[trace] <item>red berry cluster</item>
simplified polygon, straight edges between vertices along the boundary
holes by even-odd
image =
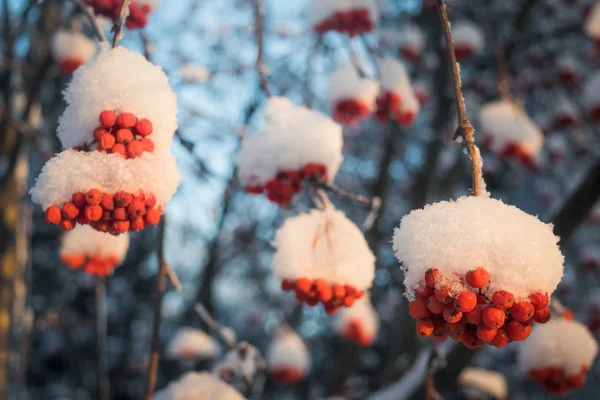
[[[84,64],[84,60],[73,58],[67,58],[69,59],[60,60],[58,64],[59,69],[61,73],[61,74],[68,75],[72,73],[82,65]]]
[[[415,112],[401,110],[400,107],[402,100],[400,96],[396,93],[386,91],[379,95],[376,101],[376,108],[375,115],[377,119],[383,122],[387,122],[391,119],[402,125],[407,126],[413,123],[416,116]]]
[[[341,334],[342,337],[347,340],[358,344],[365,347],[371,345],[373,341],[373,336],[367,334],[364,329],[361,321],[357,319],[351,319],[344,328]]]
[[[287,367],[279,367],[271,369],[269,373],[272,379],[278,382],[288,385],[293,385],[297,383],[303,379],[304,375],[303,371],[299,369],[291,367],[285,366]]]
[[[473,47],[471,45],[467,44],[461,44],[455,43],[455,55],[458,60],[465,60],[470,58],[474,55],[475,51]]]
[[[415,61],[419,59],[421,55],[421,50],[413,46],[404,45],[399,48],[399,54],[405,59],[411,61]]]
[[[563,394],[570,389],[575,388],[582,388],[585,384],[585,379],[589,368],[582,365],[578,374],[570,376],[567,376],[561,368],[552,366],[538,369],[532,369],[528,371],[530,378],[543,386],[548,392],[556,394]]]
[[[508,142],[503,148],[497,155],[499,158],[504,160],[509,159],[514,159],[533,170],[539,170],[540,167],[537,164],[534,158],[527,152],[524,149],[519,143],[515,142]],[[483,136],[483,146],[491,150],[493,141],[493,137],[488,133]]]
[[[45,211],[46,221],[52,224],[58,224],[65,231],[72,230],[76,224],[87,224],[99,231],[106,232],[116,235],[124,232],[142,230],[148,225],[158,225],[162,211],[162,206],[156,204],[156,198],[151,194],[146,194],[141,191],[136,194],[120,191],[114,194],[104,193],[97,189],[91,189],[87,193],[79,192],[73,194],[72,200],[63,204],[62,209],[57,205],[50,206]]]
[[[105,257],[97,256],[88,256],[82,253],[83,254],[61,254],[61,261],[72,269],[76,269],[82,267],[84,271],[88,274],[103,277],[111,275],[118,264],[118,259],[114,256]]]
[[[370,32],[374,29],[374,25],[370,18],[369,10],[365,8],[358,8],[353,10],[343,11],[338,11],[314,27],[314,29],[318,34],[323,34],[329,31],[335,31],[347,34],[351,37],[364,33]]]
[[[281,288],[285,291],[295,291],[296,298],[300,301],[304,302],[310,306],[315,306],[319,303],[323,304],[326,312],[330,315],[334,314],[342,306],[351,307],[355,301],[362,297],[364,292],[350,285],[344,285],[338,284],[328,285],[325,280],[319,278],[312,280],[303,277],[294,281],[285,279],[281,282]]]
[[[109,110],[101,111],[99,118],[100,126],[94,130],[94,142],[98,145],[97,150],[107,153],[114,154],[118,154],[127,159],[135,158],[140,156],[145,152],[153,152],[155,147],[153,141],[146,137],[152,134],[153,130],[152,122],[147,119],[138,119],[133,114],[125,112],[118,115],[114,112]],[[76,150],[85,150],[80,147]]]
[[[149,15],[152,10],[149,4],[139,4],[134,0],[129,5],[129,14],[125,23],[127,28],[130,29],[142,28],[147,24]],[[122,1],[123,0],[84,0],[86,4],[92,7],[94,11],[94,14],[110,18],[115,22],[118,17]]]
[[[274,178],[269,180],[264,186],[257,185],[253,186],[245,186],[244,190],[249,193],[256,194],[260,194],[265,193],[269,200],[282,206],[286,206],[290,205],[295,194],[299,193],[302,188],[302,181],[306,179],[312,181],[319,183],[324,183],[328,181],[326,165],[314,163],[309,163],[299,170],[287,170],[280,173]]]
[[[355,126],[359,121],[368,117],[370,113],[370,108],[364,102],[354,99],[347,99],[336,102],[334,110],[334,119],[339,122],[351,126]]]
[[[429,269],[425,274],[424,280],[415,291],[416,300],[409,303],[409,314],[418,321],[416,327],[418,335],[422,337],[433,336],[434,340],[440,342],[446,340],[448,336],[470,348],[480,347],[487,343],[495,347],[502,348],[509,342],[525,340],[531,332],[533,322],[545,323],[550,320],[549,300],[547,294],[539,292],[532,293],[527,301],[516,302],[512,294],[504,290],[497,290],[489,300],[481,291],[489,282],[489,274],[485,268],[479,267],[465,275],[466,284],[475,290],[464,289],[456,295],[451,294],[448,286],[444,284],[441,271],[437,269]]]

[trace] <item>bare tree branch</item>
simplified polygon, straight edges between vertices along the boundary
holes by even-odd
[[[257,47],[256,69],[259,76],[261,89],[267,97],[270,97],[272,94],[269,88],[267,77],[267,68],[264,61],[264,40],[265,16],[266,12],[263,0],[255,0],[254,4],[255,6],[255,32]]]
[[[125,21],[126,17],[125,16],[130,0],[122,0],[118,16],[115,21],[113,28],[111,30],[114,34],[112,45],[113,48],[117,47]]]

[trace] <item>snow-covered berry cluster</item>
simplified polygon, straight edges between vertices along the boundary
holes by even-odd
[[[129,235],[112,236],[104,234],[95,230],[88,226],[80,226],[70,232],[66,232],[62,239],[60,254],[61,261],[72,269],[82,268],[87,274],[104,277],[112,274],[114,270],[123,260],[127,252],[129,244]]]
[[[584,386],[587,373],[597,355],[598,345],[589,330],[579,322],[563,318],[557,318],[545,325],[536,327],[527,342],[521,345],[519,357],[521,366],[533,380],[544,386],[550,393],[561,394],[573,388],[580,388]]]
[[[331,206],[322,211],[316,210],[287,219],[275,235],[274,245],[276,249],[272,265],[273,273],[282,280],[282,290],[294,292],[298,300],[312,306],[322,303],[327,314],[333,314],[341,307],[351,307],[371,285],[374,277],[375,258],[359,228],[342,213]]]
[[[61,29],[54,34],[52,42],[52,54],[62,74],[70,74],[82,65],[96,53],[96,46],[94,42],[85,35],[79,32],[63,30]]]
[[[488,197],[461,197],[454,202],[440,202],[412,212],[403,218],[400,226],[395,232],[393,242],[397,258],[401,261],[405,276],[410,315],[417,320],[417,333],[423,337],[432,336],[437,341],[444,341],[448,336],[470,348],[479,347],[486,343],[500,348],[510,342],[525,340],[531,332],[531,325],[536,322],[545,324],[550,318],[547,298],[556,288],[562,276],[564,259],[557,245],[558,239],[552,232],[552,227],[514,207]]]
[[[536,157],[539,153],[544,143],[544,136],[542,132],[535,124],[525,113],[524,111],[515,104],[506,100],[502,100],[489,103],[483,106],[480,111],[480,119],[482,127],[484,145],[489,148],[499,157],[503,159],[511,158],[518,160],[525,165],[532,168],[537,168]]]
[[[129,4],[127,18],[126,16],[125,24],[128,29],[134,29],[146,27],[150,13],[157,8],[161,1],[162,0],[132,0]],[[122,0],[84,0],[85,4],[93,8],[94,14],[112,19],[114,23],[119,15]]]
[[[392,120],[402,125],[408,126],[413,123],[420,109],[420,104],[411,85],[409,76],[403,64],[399,61],[391,57],[384,57],[382,58],[377,58],[377,64],[380,77],[381,90],[376,101],[376,110],[375,115],[379,120],[384,122]]]
[[[169,342],[166,349],[166,354],[168,358],[175,359],[192,360],[209,359],[214,358],[219,356],[221,352],[220,346],[217,341],[200,329],[186,327],[179,329]]]
[[[311,181],[319,183],[329,183],[333,180],[342,161],[342,127],[324,114],[301,107],[294,106],[288,99],[280,97],[271,97],[264,111],[265,122],[259,133],[245,137],[236,160],[238,168],[238,175],[245,191],[249,193],[260,194],[264,193],[268,199],[282,206],[287,206],[292,202],[294,195],[301,191],[303,181]]]
[[[344,339],[358,344],[361,346],[371,346],[379,329],[379,318],[367,294],[365,294],[361,299],[357,300],[353,306],[349,308],[344,308],[340,310],[335,322],[335,329]]]
[[[312,0],[309,11],[309,21],[316,33],[323,34],[330,31],[336,31],[351,37],[368,32],[370,32],[374,29],[378,19],[378,12],[375,0]]]
[[[485,43],[485,38],[482,30],[480,26],[468,21],[460,21],[452,24],[452,34],[456,58],[460,61],[469,59],[483,50]]]
[[[178,380],[169,384],[167,387],[154,394],[154,400],[195,400],[199,399],[222,400],[247,400],[236,389],[221,380],[216,375],[206,372],[196,372],[192,371],[185,374]]]
[[[105,45],[97,56],[76,71],[64,97],[68,105],[59,122],[58,135],[65,149],[46,163],[31,192],[33,201],[45,209],[46,221],[60,225],[63,230],[73,229],[76,224],[89,225],[96,230],[113,234],[139,230],[159,222],[163,207],[174,194],[180,179],[175,160],[169,150],[176,127],[176,99],[162,70],[148,62],[143,56],[120,47],[112,49]]]
[[[294,385],[303,379],[309,372],[311,362],[311,358],[307,348],[303,341],[295,332],[287,328],[276,334],[271,343],[267,353],[267,365],[269,374],[272,379],[278,382],[288,385]]]
[[[406,24],[400,33],[400,40],[398,50],[400,55],[407,61],[415,61],[420,59],[426,43],[426,38],[424,33],[417,25],[411,24]]]

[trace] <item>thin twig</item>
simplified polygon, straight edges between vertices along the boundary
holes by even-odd
[[[480,152],[473,138],[474,129],[467,117],[463,94],[462,95],[460,72],[454,49],[454,44],[444,3],[444,0],[437,0],[438,11],[443,28],[450,60],[457,106],[458,118],[458,127],[454,135],[454,139],[461,136],[465,142],[472,169],[472,186],[473,184],[472,194],[477,196],[481,194],[485,191],[485,183],[482,176],[482,165]]]
[[[426,400],[438,400],[442,398],[435,386],[435,376],[436,364],[440,357],[440,355],[437,342],[434,342],[430,356],[428,361],[427,368],[426,386],[425,393]]]
[[[263,0],[255,0],[254,5],[255,3],[255,33],[257,45],[257,49],[256,68],[259,76],[261,89],[267,97],[271,97],[271,91],[270,91],[267,79],[267,69],[264,62],[264,40],[265,16],[266,12]]]
[[[159,349],[160,343],[160,327],[162,319],[162,302],[166,288],[167,264],[164,255],[164,241],[165,233],[166,215],[164,215],[158,227],[157,240],[157,248],[158,268],[156,294],[152,331],[152,335],[150,347],[150,363],[147,378],[145,400],[153,400],[153,394],[157,378],[159,357],[160,357]]]
[[[102,31],[99,27],[96,19],[90,11],[88,7],[81,2],[81,0],[73,0],[73,1],[87,18],[89,22],[94,34],[100,42],[107,41],[107,40]]]
[[[130,0],[122,0],[120,7],[119,13],[111,30],[114,34],[112,45],[113,48],[117,47],[119,40],[120,40],[121,32],[125,23],[125,14],[127,10]]]
[[[208,327],[216,332],[224,343],[231,349],[233,349],[236,347],[236,343],[232,341],[230,337],[225,333],[225,328],[221,325],[215,320],[201,303],[197,303],[194,308]]]
[[[107,320],[105,286],[105,282],[104,278],[97,278],[95,289],[96,317],[96,374],[98,389],[98,400],[108,400],[111,398],[110,393],[109,368],[107,356]]]
[[[510,87],[509,72],[507,66],[506,61],[503,50],[500,48],[496,50],[497,72],[498,70],[497,81],[497,87],[501,98],[507,101],[514,102],[510,91]]]

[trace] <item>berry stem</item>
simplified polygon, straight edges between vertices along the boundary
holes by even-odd
[[[461,87],[460,68],[456,58],[450,25],[443,0],[437,0],[437,6],[440,18],[443,28],[450,60],[455,94],[457,102],[458,122],[458,126],[453,138],[455,139],[461,136],[465,142],[472,169],[472,186],[473,184],[472,194],[478,196],[485,192],[485,183],[482,174],[482,161],[480,152],[473,138],[474,129],[467,117],[465,103]]]
[[[122,0],[120,7],[119,13],[111,30],[114,34],[112,45],[113,48],[117,47],[118,43],[120,39],[122,29],[126,19],[125,14],[129,4],[131,0]]]
[[[260,86],[265,95],[269,97],[272,95],[267,80],[267,69],[264,60],[264,40],[265,16],[266,12],[263,0],[255,0],[254,4],[255,6],[255,17],[254,26],[257,45],[257,50],[256,67],[260,82]]]
[[[234,349],[236,347],[236,343],[230,340],[230,339],[224,332],[224,328],[215,320],[201,303],[197,303],[194,308],[206,325],[217,333],[221,339],[230,349]]]

